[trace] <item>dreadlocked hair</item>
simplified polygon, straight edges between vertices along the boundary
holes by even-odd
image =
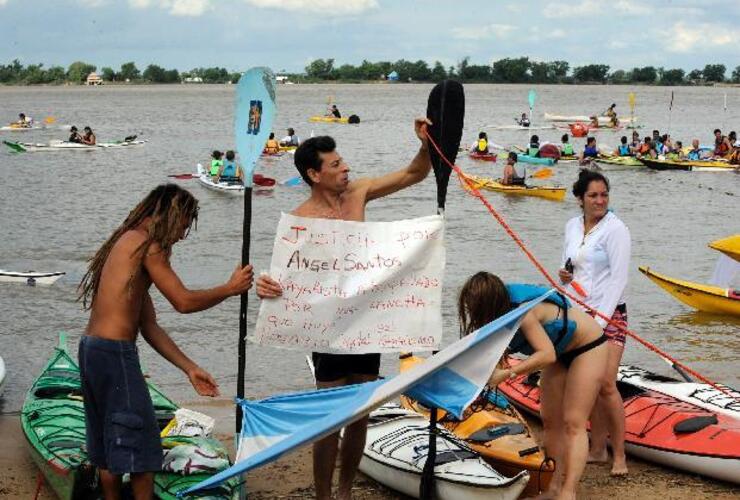
[[[470,277],[465,283],[460,292],[458,300],[458,312],[460,324],[460,337],[467,335],[506,313],[511,309],[511,301],[507,290],[500,278],[490,273],[481,271]]]
[[[185,189],[171,183],[157,186],[131,211],[125,220],[113,233],[89,261],[89,266],[78,287],[78,301],[82,299],[85,310],[91,308],[97,294],[104,265],[114,245],[125,232],[137,228],[147,217],[152,219],[147,228],[147,238],[131,255],[139,261],[139,267],[151,244],[157,242],[166,256],[170,254],[173,245],[183,237],[183,228],[187,222],[186,236],[194,223],[197,229],[198,201]],[[129,279],[127,286],[131,288],[137,272],[133,272]]]

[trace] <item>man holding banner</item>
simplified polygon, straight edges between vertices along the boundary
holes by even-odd
[[[417,118],[413,126],[422,146],[408,166],[380,177],[349,180],[350,169],[336,150],[335,140],[328,136],[314,137],[301,144],[295,154],[295,167],[311,189],[311,195],[289,215],[284,215],[277,232],[271,275],[258,277],[256,284],[257,295],[264,300],[282,297],[279,308],[274,301],[263,301],[257,326],[256,339],[264,344],[312,348],[317,388],[329,388],[376,380],[379,372],[380,351],[391,352],[401,350],[402,345],[430,350],[439,343],[439,337],[422,336],[410,338],[395,329],[394,314],[409,315],[411,309],[422,324],[442,327],[439,303],[444,255],[442,240],[443,229],[440,217],[384,223],[365,223],[365,206],[369,201],[389,195],[426,179],[432,167],[425,132],[430,120]],[[332,480],[337,454],[342,455],[337,499],[351,499],[351,486],[364,449],[367,421],[366,417],[345,428],[341,450],[338,445],[338,432],[315,443],[313,451],[315,488],[317,499],[330,499]],[[394,253],[393,246],[402,248],[410,253]],[[377,322],[378,315],[388,320]]]

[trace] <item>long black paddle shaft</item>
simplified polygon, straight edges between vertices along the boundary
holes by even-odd
[[[238,344],[238,364],[237,387],[237,398],[243,399],[245,391],[246,340],[247,334],[247,324],[248,292],[244,291],[240,297],[239,335]],[[243,240],[241,266],[245,266],[249,264],[251,233],[252,205],[252,186],[245,187],[244,198]],[[243,414],[241,404],[237,404],[236,419],[236,433],[239,434],[242,426]]]

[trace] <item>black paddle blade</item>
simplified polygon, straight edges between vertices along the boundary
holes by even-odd
[[[428,100],[427,117],[433,124],[429,129],[429,134],[450,163],[454,164],[456,159],[461,139],[464,121],[465,105],[464,89],[461,83],[451,80],[446,80],[437,84],[430,93]],[[430,155],[437,185],[437,201],[440,211],[444,209],[451,168],[440,156],[434,147],[430,145]]]

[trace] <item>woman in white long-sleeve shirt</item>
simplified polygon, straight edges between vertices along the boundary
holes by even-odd
[[[578,199],[584,214],[573,218],[566,223],[563,258],[563,268],[558,271],[561,282],[593,309],[627,326],[627,314],[625,296],[631,248],[631,240],[629,231],[625,224],[609,210],[609,183],[607,178],[598,172],[582,169],[573,187],[573,194]],[[625,344],[625,332],[611,325],[597,315],[596,320],[602,327],[609,340],[605,380],[591,416],[591,442],[589,460],[596,462],[608,460],[607,439],[609,435],[614,458],[611,471],[612,475],[627,475],[627,468],[624,448],[625,420],[623,403],[616,386],[616,379]]]

